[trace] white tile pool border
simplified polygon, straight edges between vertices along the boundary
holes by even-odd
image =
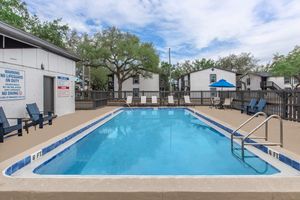
[[[113,118],[123,110],[129,108],[118,108],[114,110],[103,115],[92,122],[91,121],[92,126],[89,125],[84,127],[90,127],[76,136],[63,143],[65,145],[59,145],[53,149],[48,152],[39,159],[35,161],[31,161],[22,167],[11,174],[7,174],[7,168],[3,171],[3,175],[12,178],[96,178],[126,178],[130,177],[135,178],[149,178],[158,177],[162,178],[179,177],[177,178],[184,177],[224,177],[269,177],[288,176],[292,176],[299,175],[299,171],[296,170],[276,159],[254,147],[249,147],[246,149],[258,156],[263,160],[280,170],[280,173],[272,175],[41,175],[33,173],[33,170],[72,145],[80,140],[87,135],[100,126]],[[144,108],[137,107],[137,109],[158,109],[160,108],[175,109],[179,108],[188,110],[194,116],[207,124],[221,133],[226,137],[230,137],[230,133],[227,132],[221,128],[198,115],[196,115],[197,113],[206,117],[205,115],[197,110],[185,107],[161,107],[157,108],[149,107],[142,107]],[[28,156],[22,160],[24,161]],[[135,107],[131,109],[136,109]]]

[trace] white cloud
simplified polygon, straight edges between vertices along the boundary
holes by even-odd
[[[230,53],[251,52],[263,62],[271,60],[273,54],[277,52],[282,53],[286,53],[296,45],[300,43],[300,1],[296,0],[276,0],[272,1],[264,0],[192,0],[179,1],[169,0],[126,0],[128,1],[106,0],[97,1],[89,0],[54,0],[50,1],[40,0],[28,0],[27,2],[31,10],[43,19],[48,19],[61,18],[72,27],[80,31],[84,31],[91,32],[97,30],[101,30],[103,26],[110,25],[114,25],[127,30],[140,30],[137,32],[142,32],[144,28],[150,27],[154,27],[155,35],[161,36],[165,43],[156,47],[161,50],[170,47],[176,54],[175,60],[181,60],[186,58],[191,59],[202,57],[216,58]],[[230,45],[222,47],[218,46],[211,46],[213,41],[236,41],[235,45]],[[209,50],[203,51],[204,50],[207,46]],[[95,23],[86,23],[91,21]],[[165,54],[162,54],[163,60]]]

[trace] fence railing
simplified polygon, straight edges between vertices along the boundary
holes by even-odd
[[[273,91],[269,90],[262,90],[258,91],[185,91],[187,92],[179,91],[141,91],[137,92],[129,91],[125,91],[119,92],[115,91],[76,91],[76,101],[78,102],[91,101],[95,102],[95,106],[111,105],[122,104],[126,100],[127,96],[133,96],[133,101],[136,103],[140,102],[140,96],[146,96],[150,103],[151,96],[157,96],[160,105],[166,105],[168,95],[173,95],[176,105],[183,105],[184,101],[183,102],[184,95],[189,95],[193,104],[201,106],[209,106],[211,103],[211,98],[218,96],[218,97],[223,98],[233,98],[232,108],[240,109],[249,103],[252,98],[258,99],[263,98],[268,102],[264,110],[268,115],[275,114],[280,115],[282,118],[294,121],[300,121],[300,91],[280,90]]]

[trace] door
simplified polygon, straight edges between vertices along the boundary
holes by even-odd
[[[45,113],[50,112],[48,111],[54,112],[54,78],[52,77],[44,76],[44,111]]]

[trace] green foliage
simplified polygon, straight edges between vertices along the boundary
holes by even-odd
[[[165,91],[169,91],[170,89],[170,75],[172,79],[172,77],[174,69],[174,67],[168,63],[163,61],[164,62],[161,62],[159,70],[160,78],[161,82],[160,83],[161,85],[159,86],[165,90]]]
[[[181,76],[188,73],[196,71],[205,69],[210,68],[215,66],[215,61],[211,59],[207,59],[203,58],[201,59],[197,59],[193,61],[188,61],[190,60],[185,61],[182,63],[177,63],[174,69],[172,70],[175,72],[171,73],[174,75],[172,76],[174,79],[178,79]]]
[[[295,77],[300,83],[300,47],[298,46],[296,46],[292,51],[288,53],[289,54],[285,56],[283,55],[275,54],[273,58],[273,61],[270,67],[270,71],[275,75],[285,76],[290,77]]]
[[[53,44],[60,47],[65,48],[66,46],[67,35],[68,35],[70,30],[69,29],[68,25],[63,24],[61,23],[62,19],[57,19],[52,21],[48,21],[42,22],[35,16],[34,16],[31,21],[30,26],[30,32],[34,35],[40,38],[44,39]]]
[[[141,75],[145,77],[149,77],[152,75],[148,72],[158,72],[158,68],[159,58],[157,54],[155,49],[151,43],[142,43],[139,38],[132,34],[128,33],[122,32],[118,29],[114,27],[111,27],[95,34],[95,35],[90,38],[86,35],[83,36],[83,38],[78,47],[78,52],[80,52],[84,61],[84,65],[95,67],[102,67],[106,68],[109,72],[115,74],[118,81],[119,91],[123,90],[122,89],[122,83],[133,76],[137,75]]]
[[[18,0],[0,0],[0,20],[13,26],[20,29],[26,30],[26,28],[28,24],[30,16],[29,15],[26,4],[25,3]]]
[[[200,70],[201,70],[213,67],[216,65],[215,61],[211,59],[207,59],[203,58],[201,60],[197,59],[193,62],[194,67],[193,67],[195,71]]]
[[[102,67],[97,67],[99,68],[92,68],[91,71],[91,86],[93,90],[103,90],[103,91],[107,90],[108,74],[108,70]]]
[[[68,25],[62,24],[61,19],[57,19],[52,21],[46,21],[42,22],[37,16],[33,16],[29,14],[27,7],[25,3],[19,0],[0,0],[0,20],[15,27],[29,32],[38,37],[56,45],[60,47],[65,48],[66,40],[69,33],[69,29]]]
[[[258,60],[254,58],[254,56],[249,53],[242,53],[238,55],[232,54],[231,54],[228,56],[220,58],[219,59],[216,63],[216,66],[220,68],[230,70],[235,71],[242,74],[247,72],[255,70],[258,66],[257,64]]]

